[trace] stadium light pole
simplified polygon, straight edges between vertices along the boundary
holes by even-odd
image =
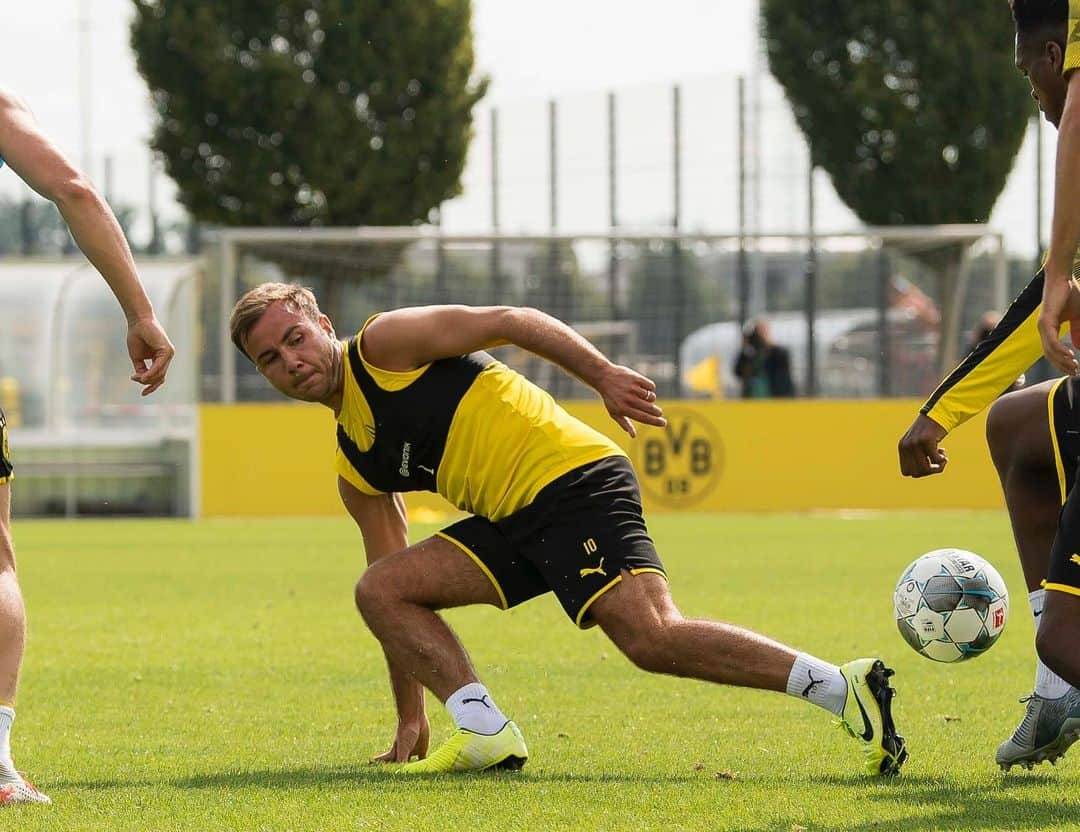
[[[499,151],[499,136],[498,109],[493,106],[490,111],[490,167],[491,189],[491,225],[493,233],[498,234],[501,229],[500,206]],[[501,259],[501,246],[497,239],[492,241],[490,252],[490,271],[492,302],[497,304],[502,302]]]
[[[608,144],[608,191],[609,227],[613,233],[618,226],[617,195],[617,99],[615,91],[609,91],[607,98]],[[618,300],[618,277],[617,242],[614,238],[609,243],[609,266],[608,270],[609,314],[613,320],[620,320],[622,316]]]
[[[91,38],[92,24],[90,0],[80,0],[77,23],[78,39],[78,56],[81,158],[83,170],[89,175],[92,170],[92,48]]]
[[[807,252],[805,298],[807,362],[806,366],[805,395],[809,397],[817,397],[816,345],[815,325],[817,310],[817,291],[819,263],[816,236],[815,167],[812,148],[808,139],[807,220]]]
[[[740,75],[737,80],[737,137],[738,159],[737,216],[739,239],[736,274],[738,314],[739,329],[747,322],[749,315],[749,284],[747,243],[746,234],[747,230],[746,145],[746,89],[745,78]]]
[[[674,331],[674,395],[679,396],[682,391],[682,374],[681,347],[685,332],[685,310],[687,294],[682,259],[682,249],[680,241],[676,238],[672,241],[671,251],[674,282],[674,293],[675,303],[673,327]],[[672,231],[677,235],[680,230],[682,201],[681,184],[681,153],[682,149],[681,110],[681,90],[677,84],[672,87],[672,133],[673,151],[672,156],[673,202]]]

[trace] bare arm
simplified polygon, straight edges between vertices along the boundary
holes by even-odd
[[[134,368],[133,379],[144,385],[144,396],[163,384],[174,349],[156,318],[151,304],[138,277],[129,247],[112,210],[81,171],[74,166],[43,132],[24,103],[0,88],[0,155],[30,187],[57,206],[81,250],[105,280],[121,305],[129,326],[128,345]],[[148,369],[145,365],[146,359],[152,363]]]
[[[1080,200],[1076,195],[1076,187],[1080,179],[1080,72],[1074,72],[1069,76],[1066,101],[1060,125],[1056,161],[1054,209],[1050,245],[1046,267],[1042,309],[1038,322],[1044,354],[1058,370],[1074,376],[1080,368],[1073,353],[1060,339],[1061,326],[1067,321],[1066,308],[1076,287],[1072,280],[1072,269],[1080,239]],[[1072,332],[1074,345],[1080,345],[1080,332]]]
[[[515,307],[430,306],[397,310],[379,316],[365,330],[362,347],[368,361],[386,370],[406,371],[435,360],[507,344],[514,344],[557,364],[598,392],[613,419],[632,436],[637,435],[631,420],[654,426],[665,426],[662,411],[656,404],[655,383],[629,368],[614,364],[582,336],[564,323],[536,309]]]
[[[404,503],[401,494],[365,495],[339,476],[338,481],[339,494],[346,508],[360,529],[364,542],[366,558],[369,565],[381,558],[408,547],[408,526]],[[415,756],[426,757],[428,742],[428,723],[425,710],[424,689],[413,677],[397,669],[388,659],[388,669],[398,717],[398,727],[394,742],[390,750],[372,759],[381,762],[404,762]]]

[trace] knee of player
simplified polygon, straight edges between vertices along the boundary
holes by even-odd
[[[1046,626],[1047,622],[1043,622],[1038,631],[1036,638],[1036,649],[1040,659],[1046,666],[1059,675],[1068,677],[1072,675],[1069,671],[1070,660],[1075,652],[1075,647],[1067,632],[1063,632],[1061,628]]]
[[[0,573],[15,570],[15,553],[13,544],[10,535],[4,534],[2,529],[0,529]]]
[[[1016,438],[1016,423],[1013,404],[1005,397],[995,402],[988,413],[986,423],[986,440],[994,462],[999,469],[1008,461],[1010,451],[1014,446]]]
[[[365,614],[374,610],[384,603],[389,595],[389,587],[381,574],[382,570],[370,566],[357,582],[354,591],[354,600],[359,613]]]

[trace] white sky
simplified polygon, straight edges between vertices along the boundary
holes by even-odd
[[[475,43],[479,70],[492,76],[492,88],[477,115],[477,138],[464,181],[466,194],[445,210],[448,229],[482,229],[490,221],[488,106],[500,109],[501,200],[504,230],[542,230],[548,223],[546,100],[559,99],[560,229],[593,230],[607,226],[604,95],[609,88],[619,91],[620,222],[639,225],[667,223],[671,216],[671,84],[683,85],[683,227],[724,232],[734,230],[734,75],[751,72],[755,59],[756,0],[668,0],[661,6],[653,0],[474,0]],[[38,0],[24,4],[0,26],[0,79],[25,97],[54,139],[77,160],[91,159],[90,174],[104,188],[104,156],[113,157],[112,188],[119,201],[140,206],[147,205],[150,157],[144,146],[152,125],[147,96],[128,45],[131,0]],[[778,92],[766,89],[760,151],[764,192],[757,210],[760,221],[792,229],[804,227],[804,151]],[[1020,251],[1033,247],[1033,153],[1027,146],[993,221]],[[819,189],[819,224],[830,229],[851,227],[853,220],[825,183]],[[89,78],[79,79],[79,6],[90,12],[91,56]],[[80,83],[90,90],[90,148],[82,146]],[[159,176],[157,200],[165,215],[178,216],[170,181]],[[0,193],[22,193],[17,177],[0,173]],[[1052,139],[1047,142],[1048,171],[1052,177]]]

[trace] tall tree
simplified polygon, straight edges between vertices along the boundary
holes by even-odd
[[[839,195],[861,220],[872,225],[974,223],[986,221],[1005,184],[1026,130],[1031,102],[1014,66],[1012,22],[1005,2],[970,3],[963,0],[846,0],[842,3],[806,3],[801,0],[762,0],[763,27],[770,68],[786,90],[798,123],[810,144],[813,161],[828,172]],[[958,316],[953,308],[963,248],[945,246],[923,257],[940,272],[944,315],[943,360],[948,363],[954,354]]]
[[[136,12],[131,31],[138,66],[151,91],[158,118],[152,141],[179,189],[179,200],[198,221],[231,226],[402,225],[424,220],[435,206],[458,194],[472,128],[472,108],[485,92],[486,80],[474,76],[470,0],[279,0],[255,3],[245,0],[133,0]]]

